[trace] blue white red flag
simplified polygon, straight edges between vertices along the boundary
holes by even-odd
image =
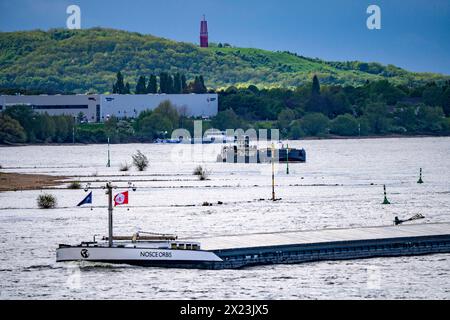
[[[85,204],[92,204],[92,190],[91,192],[76,206],[81,206]]]

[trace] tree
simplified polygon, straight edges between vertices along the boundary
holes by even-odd
[[[146,80],[145,76],[140,76],[137,82],[135,92],[137,94],[146,94],[147,92],[146,84]]]
[[[331,93],[327,94],[326,115],[330,118],[334,118],[339,115],[342,115],[346,113],[351,113],[352,109],[348,100],[346,96],[343,92],[339,90],[339,91],[335,93]]]
[[[131,94],[130,84],[127,82],[125,86],[125,90],[124,90],[123,94]]]
[[[293,120],[295,120],[295,112],[290,109],[284,109],[279,113],[278,118],[279,127],[282,129],[287,129]]]
[[[159,77],[160,79],[160,92],[163,93],[168,93],[168,74],[164,72],[161,72]]]
[[[369,123],[369,126],[372,132],[377,134],[384,133],[388,130],[389,126],[389,122],[387,116],[388,111],[387,110],[387,105],[382,102],[372,102],[366,105],[364,112],[365,116],[366,116]]]
[[[157,113],[152,113],[151,115],[144,118],[142,120],[140,123],[140,133],[146,138],[152,139],[159,137],[163,137],[167,134],[171,134],[174,129],[173,125],[170,119],[161,114]]]
[[[38,115],[33,109],[28,106],[22,105],[18,105],[16,106],[11,106],[7,108],[3,112],[4,115],[7,115],[13,119],[17,120],[22,127],[25,131],[29,139],[34,135],[33,131],[35,131],[39,125],[39,122],[37,121]]]
[[[443,130],[443,125],[444,115],[442,107],[434,107],[421,104],[418,107],[418,112],[417,117],[419,130],[422,130],[426,132],[437,133]]]
[[[207,91],[207,89],[204,84],[203,76],[195,76],[193,84],[191,81],[191,90],[189,90],[193,93],[199,94],[206,93]]]
[[[320,95],[320,84],[317,76],[315,74],[313,77],[312,88],[311,92],[312,96],[315,96]]]
[[[320,113],[309,113],[304,116],[301,121],[302,127],[307,135],[315,136],[326,133],[326,129],[328,128],[329,120],[326,116]]]
[[[436,106],[441,104],[441,102],[442,88],[437,86],[433,81],[432,83],[428,84],[424,90],[422,94],[423,102],[427,105],[432,106]]]
[[[70,123],[74,121],[72,119],[70,116],[60,115],[61,116],[56,116],[54,117],[55,127],[55,141],[59,143],[62,143],[68,141],[71,132],[69,131]]]
[[[42,141],[47,142],[51,142],[53,138],[55,135],[56,130],[54,121],[53,117],[50,116],[46,113],[38,115],[38,116],[37,120],[39,124],[34,132],[35,132],[36,136],[36,138]]]
[[[338,135],[345,136],[354,136],[358,135],[359,131],[359,127],[358,122],[353,116],[349,114],[344,114],[346,115],[341,115],[337,116],[334,120],[331,121],[330,132]]]
[[[182,93],[188,93],[188,89],[186,77],[184,74],[181,77],[181,83]]]
[[[171,94],[175,93],[174,92],[174,81],[173,77],[169,74],[167,76],[167,85],[166,83],[167,88],[166,89],[166,93]]]
[[[382,80],[378,81],[371,82],[366,89],[368,90],[369,96],[372,100],[379,100],[384,102],[388,105],[395,105],[399,101],[407,95],[404,92],[386,80]]]
[[[150,74],[149,82],[147,88],[147,93],[155,94],[158,93],[157,77],[156,76],[152,74],[151,76]]]
[[[311,96],[306,103],[305,106],[306,111],[314,113],[319,112],[327,115],[330,113],[329,102],[328,97],[321,95],[313,94],[315,95],[311,95]]]
[[[257,87],[254,85],[250,85],[247,87],[247,91],[248,90],[254,94],[259,94],[259,90],[258,87]]]
[[[179,121],[179,114],[177,110],[175,105],[174,105],[168,100],[166,100],[161,102],[158,106],[158,107],[153,110],[153,114],[159,114],[168,119],[170,122],[173,128],[174,128],[178,127]]]
[[[238,116],[232,109],[227,109],[227,110],[219,112],[212,120],[212,125],[213,127],[221,130],[234,129],[242,128],[243,126],[243,122]]]
[[[417,106],[403,103],[398,103],[394,110],[394,123],[395,125],[406,129],[407,132],[414,132],[417,128]]]
[[[205,85],[203,76],[201,75],[200,74],[199,79],[201,91],[201,93],[206,93],[207,91],[207,89]]]
[[[124,94],[126,90],[125,84],[124,83],[124,79],[122,74],[119,70],[116,75],[116,81],[114,85],[113,86],[113,93],[122,94]]]
[[[290,132],[289,134],[290,138],[296,140],[301,138],[305,136],[305,134],[302,128],[301,124],[297,119],[290,128]]]
[[[181,77],[180,73],[176,73],[174,76],[173,80],[174,82],[173,89],[173,93],[178,94],[182,93],[182,88]]]
[[[450,117],[450,86],[447,86],[447,88],[442,95],[442,107],[446,117]]]
[[[0,143],[20,143],[26,141],[26,134],[24,129],[18,121],[5,114],[0,114]]]
[[[154,112],[151,110],[143,110],[138,116],[134,124],[134,127],[135,131],[141,131],[141,124],[143,119],[151,115]]]

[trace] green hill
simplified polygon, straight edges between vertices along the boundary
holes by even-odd
[[[280,86],[284,87],[297,86],[311,80],[313,74],[317,74],[322,84],[345,84],[358,85],[370,80],[388,79],[394,83],[412,85],[433,80],[437,81],[450,79],[450,76],[428,73],[413,73],[391,65],[386,66],[376,63],[348,62],[329,62],[304,57],[288,52],[274,52],[257,49],[214,46],[210,48],[200,48],[193,44],[173,41],[148,35],[108,29],[94,28],[95,29],[73,31],[62,29],[57,29],[46,31],[32,31],[0,33],[0,88],[16,88],[54,92],[68,92],[83,93],[88,92],[110,92],[117,73],[120,69],[133,88],[139,75],[158,74],[163,71],[171,73],[182,72],[190,79],[199,74],[203,75],[208,86],[217,88],[230,85],[251,84],[268,87]]]

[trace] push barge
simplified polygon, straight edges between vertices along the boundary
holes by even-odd
[[[395,226],[365,227],[346,229],[328,229],[308,231],[297,231],[226,236],[195,239],[202,243],[202,249],[217,255],[223,261],[217,262],[208,262],[205,266],[212,269],[238,268],[261,265],[276,264],[289,264],[329,260],[340,260],[382,257],[419,255],[439,253],[450,253],[450,223],[430,223]]]
[[[280,163],[301,163],[306,162],[306,152],[304,149],[290,148],[288,146],[281,145],[281,147],[275,148],[273,144],[271,148],[259,148],[255,145],[251,145],[250,142],[249,137],[245,137],[244,139],[236,140],[235,143],[223,146],[220,153],[217,157],[217,162],[236,163],[269,163],[273,161]]]
[[[431,254],[436,253],[450,253],[450,223],[436,223],[354,228],[348,229],[329,229],[310,231],[296,231],[239,235],[231,235],[192,239],[180,239],[175,235],[137,233],[131,236],[114,236],[112,214],[112,185],[109,181],[106,186],[109,201],[108,212],[108,236],[97,240],[94,235],[93,241],[83,242],[77,245],[60,244],[56,251],[56,262],[77,261],[84,261],[127,264],[145,266],[162,267],[218,269],[229,269],[272,264],[287,264],[326,260],[335,260]]]
[[[290,264],[329,260],[342,260],[381,257],[404,256],[444,253],[450,253],[450,223],[438,223],[434,224],[421,224],[340,229],[330,229],[311,231],[299,231],[223,236],[206,238],[178,240],[176,237],[158,236],[143,237],[138,235],[127,237],[115,237],[112,246],[108,246],[108,237],[100,241],[84,242],[78,245],[60,245],[57,251],[57,261],[87,261],[111,263],[122,263],[141,266],[207,269],[232,269],[271,264]]]

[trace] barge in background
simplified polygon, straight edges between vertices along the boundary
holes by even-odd
[[[273,145],[272,148],[259,148],[255,145],[251,145],[249,137],[245,137],[244,139],[238,139],[232,144],[223,146],[220,153],[217,157],[217,162],[236,163],[269,163],[273,161],[280,163],[301,163],[306,162],[306,151],[303,149],[290,148],[281,143],[281,146],[276,148]]]

